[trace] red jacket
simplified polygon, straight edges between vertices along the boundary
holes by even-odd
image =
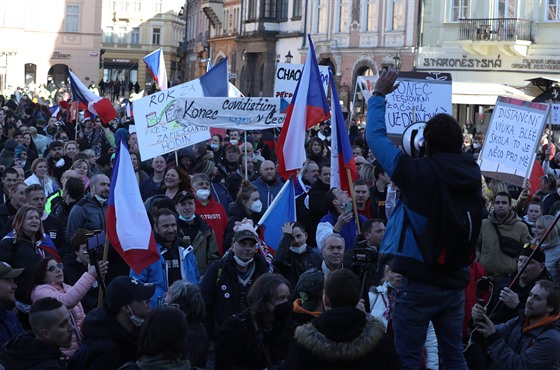
[[[205,220],[213,230],[217,239],[218,249],[221,257],[223,254],[223,245],[224,235],[228,221],[228,218],[224,207],[211,196],[210,195],[208,204],[204,205],[195,197],[196,211],[195,213]]]

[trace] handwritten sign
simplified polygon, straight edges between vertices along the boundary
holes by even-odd
[[[400,84],[396,91],[386,96],[386,113],[385,117],[387,130],[388,135],[394,140],[401,137],[405,129],[412,124],[419,122],[427,122],[431,117],[441,113],[451,114],[452,108],[452,88],[451,75],[446,73],[401,72],[397,81]]]
[[[560,125],[560,104],[552,104],[551,113],[551,123],[553,124]]]
[[[203,96],[203,91],[198,80],[194,80],[145,97],[134,102],[134,114],[140,153],[143,160],[149,159],[161,155],[210,139],[210,133],[209,128],[190,124],[179,124],[175,118],[175,105],[178,98],[188,96]]]
[[[301,76],[304,64],[278,63],[276,69],[274,92],[273,97],[291,99]],[[326,94],[328,93],[329,77],[329,66],[319,66],[319,71],[321,75],[322,84]]]
[[[532,169],[537,146],[540,140],[549,110],[548,104],[536,103],[505,97],[498,97],[489,125],[485,140],[480,156],[479,163],[484,174],[490,177],[499,178],[519,186],[523,185],[524,180],[529,174]],[[501,177],[497,173],[511,176],[506,180]]]
[[[189,125],[204,126],[216,128],[239,128],[245,130],[258,130],[276,127],[282,127],[285,119],[285,113],[282,113],[289,104],[287,100],[278,98],[259,98],[249,97],[237,98],[221,97],[197,98],[183,97],[177,99],[175,103],[175,118],[178,123],[182,125]]]

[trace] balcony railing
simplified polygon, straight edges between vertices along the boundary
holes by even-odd
[[[484,41],[531,41],[531,20],[512,18],[495,18],[493,19],[461,19],[459,40]]]

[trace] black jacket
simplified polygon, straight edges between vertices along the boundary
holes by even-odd
[[[66,358],[59,349],[35,338],[32,333],[26,332],[20,334],[13,338],[6,344],[4,352],[2,356],[2,364],[6,369],[13,370],[57,370],[66,368]]]
[[[6,235],[12,228],[11,222],[13,221],[13,217],[18,212],[12,205],[10,200],[9,200],[0,206],[0,229],[3,234],[2,236]]]
[[[380,321],[374,318],[367,318],[365,313],[353,307],[331,309],[323,313],[310,323],[297,327],[294,338],[295,344],[291,347],[282,369],[291,370],[303,369],[310,370],[351,369],[355,370],[366,369],[401,369],[402,367],[391,339],[385,333],[385,327]]]
[[[76,260],[76,253],[70,252],[63,257],[63,262],[64,282],[72,286],[79,280],[84,273],[88,271],[87,265],[82,264]],[[90,288],[84,297],[80,301],[86,314],[97,307],[99,288],[98,284],[95,282],[94,287]]]
[[[319,254],[315,252],[312,248],[308,246],[305,252],[301,254],[296,254],[289,249],[291,243],[293,239],[290,234],[283,233],[282,238],[272,262],[273,263],[275,272],[282,274],[290,283],[292,290],[294,290],[301,274],[312,268],[320,269],[322,260]]]
[[[238,202],[234,202],[229,206],[227,210],[228,218],[228,223],[226,227],[226,231],[224,235],[224,240],[223,247],[224,251],[230,248],[232,244],[232,240],[234,235],[233,227],[237,221],[241,221],[245,218],[253,220],[253,224],[256,225],[260,219],[263,213],[253,213],[251,216],[247,213],[243,205]]]

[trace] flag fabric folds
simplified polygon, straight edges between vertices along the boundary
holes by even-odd
[[[287,109],[286,119],[279,138],[276,150],[278,161],[278,173],[285,179],[302,167],[306,159],[305,146],[306,130],[330,117],[329,107],[322,83],[320,74],[311,37],[308,34],[309,44],[309,48],[305,64],[296,88],[291,102]]]
[[[87,104],[88,111],[97,116],[106,124],[117,117],[117,113],[112,103],[108,99],[100,97],[89,90],[69,68],[68,71],[72,95],[74,100]]]
[[[331,69],[329,69],[329,81],[331,89],[331,169],[330,184],[331,188],[340,188],[347,191],[351,194],[351,184],[358,178],[357,170],[345,122],[339,100]],[[350,177],[348,175],[349,171]]]
[[[168,88],[168,82],[163,50],[160,48],[145,56],[143,59],[148,69],[157,83],[160,90],[164,90]]]
[[[295,194],[294,189],[293,176],[291,176],[281,189],[267,210],[258,223],[263,229],[263,234],[264,240],[269,247],[273,250],[277,249],[282,236],[282,227],[285,223],[298,221],[296,219]]]
[[[198,79],[203,90],[205,97],[228,97],[228,90],[229,86],[228,81],[228,59],[224,58],[207,72]]]
[[[137,183],[129,152],[122,140],[118,146],[112,177],[106,217],[107,237],[116,250],[135,273],[139,273],[151,264],[159,260],[159,253],[145,207],[142,201],[139,188],[131,185]]]

